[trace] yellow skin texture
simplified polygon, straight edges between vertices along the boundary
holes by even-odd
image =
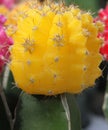
[[[7,20],[5,24],[7,27],[7,33],[10,37],[11,36],[16,32],[17,28],[18,21],[26,17],[26,12],[28,9],[29,3],[20,3],[15,6],[14,7],[12,10],[8,11]]]
[[[99,49],[102,42],[97,36],[99,31],[99,27],[93,23],[93,18],[89,13],[85,13],[73,6],[67,7],[61,4],[57,4],[51,3],[49,4],[41,5],[39,4],[33,8],[29,7],[27,11],[26,10],[27,16],[24,18],[20,17],[18,21],[17,31],[13,35],[14,44],[11,49],[11,57],[10,68],[14,76],[17,85],[23,90],[30,94],[36,94],[53,95],[60,94],[65,92],[74,93],[80,93],[84,89],[94,84],[95,83],[95,79],[101,75],[101,71],[98,67],[102,59],[99,53]]]
[[[0,14],[7,15],[8,10],[5,6],[1,5],[0,6]]]

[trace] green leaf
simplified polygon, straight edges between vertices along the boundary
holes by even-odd
[[[19,105],[17,107],[17,112],[15,125],[14,130],[52,130],[80,130],[80,119],[78,108],[77,110],[76,105],[74,97],[71,95],[66,95],[63,99],[61,95],[48,97],[44,96],[34,96],[23,93],[20,97]],[[66,117],[69,115],[69,118]],[[67,108],[68,106],[68,110]],[[70,128],[69,126],[70,124]],[[65,99],[67,100],[64,100]]]

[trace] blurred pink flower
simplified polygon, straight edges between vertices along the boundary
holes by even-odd
[[[11,9],[13,6],[15,2],[15,0],[0,0],[0,4],[2,4],[6,6],[7,8]]]
[[[9,51],[9,47],[13,44],[13,40],[9,37],[8,37],[6,33],[5,28],[3,25],[5,23],[6,19],[3,15],[0,15],[0,73],[2,71],[3,67],[8,61],[10,53]]]
[[[98,17],[94,20],[99,20],[103,22],[105,26],[104,31],[98,35],[100,36],[98,37],[102,37],[104,41],[104,42],[101,48],[100,47],[100,52],[103,56],[105,59],[106,60],[108,61],[108,5],[106,5],[105,9],[100,9],[98,13]]]
[[[3,16],[5,15],[0,14],[0,24],[1,26],[5,23],[6,19],[7,18]]]

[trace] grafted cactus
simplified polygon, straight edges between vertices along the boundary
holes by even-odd
[[[68,8],[64,3],[57,3],[53,1],[37,2],[39,1],[32,1],[28,2],[25,2],[10,13],[8,21],[6,24],[7,25],[11,23],[13,24],[10,28],[8,25],[8,32],[12,37],[14,41],[14,45],[10,48],[11,54],[11,61],[9,65],[11,71],[12,71],[16,86],[21,89],[28,94],[22,93],[20,97],[14,113],[15,113],[12,124],[12,130],[44,130],[81,130],[80,118],[79,111],[75,102],[74,98],[72,94],[75,93],[80,93],[86,88],[95,84],[95,79],[101,75],[101,71],[98,67],[100,63],[102,58],[99,53],[99,49],[103,41],[97,36],[101,29],[103,25],[97,22],[95,23],[90,13],[82,11],[77,7],[71,4]],[[68,93],[73,93],[71,94],[67,94]],[[9,83],[11,82],[7,80]]]

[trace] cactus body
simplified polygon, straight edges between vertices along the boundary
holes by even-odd
[[[78,8],[73,6],[67,7],[62,4],[48,2],[43,4],[38,3],[28,6],[28,10],[25,13],[25,15],[19,17],[17,29],[16,33],[13,34],[14,44],[11,51],[11,60],[10,67],[13,74],[16,82],[18,86],[28,93],[33,94],[39,94],[52,95],[59,94],[64,92],[77,93],[81,92],[83,89],[94,84],[97,77],[100,76],[101,72],[98,67],[101,60],[101,57],[99,53],[99,48],[101,44],[101,40],[97,37],[99,29],[97,25],[93,23],[93,19],[91,15],[82,11]]]

